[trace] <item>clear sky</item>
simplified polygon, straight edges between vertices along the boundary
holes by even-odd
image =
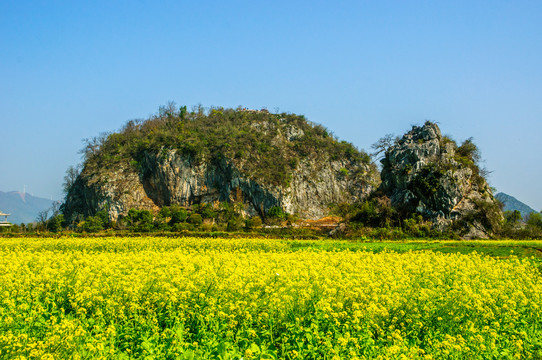
[[[62,199],[61,185],[66,168],[80,162],[81,139],[119,129],[127,120],[147,117],[169,101],[189,105],[261,108],[304,114],[311,121],[325,125],[338,137],[365,149],[387,133],[401,134],[427,119],[439,122],[442,131],[460,142],[473,136],[491,173],[490,184],[540,211],[542,207],[542,165],[540,148],[542,132],[542,1],[530,1],[134,1],[8,1],[0,1],[0,191],[26,190],[37,196]]]

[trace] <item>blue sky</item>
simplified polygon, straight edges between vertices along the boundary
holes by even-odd
[[[542,128],[542,1],[362,1],[350,1],[34,1],[0,1],[0,142],[1,148],[0,191],[23,190],[23,185],[36,196],[62,198],[61,183],[67,167],[80,162],[81,139],[119,129],[127,120],[147,117],[169,101],[189,105],[262,108],[303,114],[330,129],[336,136],[365,149],[386,133],[401,134],[428,119],[439,122],[442,131],[458,141],[473,137],[491,174],[491,185],[542,211],[540,143]]]

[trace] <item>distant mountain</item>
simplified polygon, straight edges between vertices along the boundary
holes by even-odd
[[[504,204],[503,211],[512,211],[516,210],[520,211],[520,212],[523,217],[527,216],[530,212],[538,212],[524,203],[518,200],[514,197],[510,195],[501,192],[496,195],[495,198]]]
[[[50,208],[54,202],[53,200],[46,199],[33,196],[27,193],[23,193],[14,191],[8,192],[4,192],[0,191],[0,211],[12,215],[8,217],[8,221],[15,224],[34,222],[36,219],[39,212]]]

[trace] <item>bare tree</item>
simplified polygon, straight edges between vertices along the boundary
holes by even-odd
[[[66,196],[75,183],[76,180],[80,173],[80,165],[76,165],[78,166],[69,166],[64,177],[63,187],[63,191]]]
[[[123,133],[127,133],[129,134],[137,132],[140,129],[141,125],[144,121],[141,119],[134,119],[126,122],[126,124],[121,128],[120,132]]]
[[[159,106],[159,111],[158,116],[161,117],[170,117],[175,116],[179,113],[176,107],[176,103],[173,101],[168,101],[167,105],[163,105]]]
[[[378,141],[371,145],[371,147],[374,151],[371,155],[371,156],[380,158],[383,157],[382,153],[384,153],[392,146],[398,142],[399,138],[397,137],[393,134],[386,134],[386,135],[378,140]]]
[[[95,136],[91,138],[87,138],[83,139],[84,147],[79,151],[82,155],[84,161],[89,159],[98,154],[101,147],[105,142],[110,133],[104,132],[99,135],[100,136]]]
[[[192,113],[196,115],[196,117],[200,117],[205,115],[205,109],[202,104],[199,104],[191,107],[193,108],[191,109]]]
[[[47,221],[49,217],[49,213],[50,209],[46,209],[39,212],[36,219],[38,229],[43,230],[45,229]]]
[[[490,174],[494,172],[491,170],[489,170],[484,166],[480,167],[479,168],[480,177],[481,175],[487,181]]]
[[[54,201],[50,208],[49,208],[48,212],[51,214],[50,217],[54,217],[60,214],[60,208],[62,204],[62,202],[60,201]]]

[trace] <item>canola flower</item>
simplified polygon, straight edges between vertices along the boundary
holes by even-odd
[[[67,239],[0,239],[0,359],[345,359],[478,359],[498,358],[537,359],[542,357],[542,278],[539,264],[532,260],[515,258],[500,260],[475,254],[443,254],[435,252],[379,253],[343,250],[327,251],[308,248],[294,251],[286,241],[256,239],[140,238]]]

